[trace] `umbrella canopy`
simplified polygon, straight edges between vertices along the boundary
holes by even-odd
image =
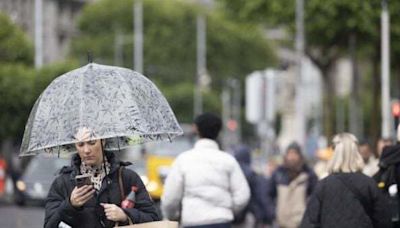
[[[91,63],[83,67],[71,71],[56,78],[42,93],[34,105],[27,122],[21,147],[20,156],[35,154],[45,151],[52,152],[63,150],[70,150],[77,141],[76,134],[83,129],[91,131],[91,139],[106,139],[106,144],[104,149],[109,150],[121,149],[133,144],[142,143],[148,141],[171,139],[175,136],[182,134],[182,130],[178,124],[176,118],[167,101],[154,84],[145,77],[137,72],[124,68]]]

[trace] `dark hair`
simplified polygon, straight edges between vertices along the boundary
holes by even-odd
[[[359,144],[358,142],[359,146],[370,146],[370,143],[368,139],[363,139],[359,140]]]
[[[286,150],[286,154],[289,150],[294,150],[298,155],[299,153],[299,156],[303,158],[302,150],[300,145],[296,142],[292,142],[287,148]]]
[[[212,113],[203,113],[195,118],[194,123],[197,127],[199,135],[202,138],[207,138],[215,140],[217,138],[220,131],[222,127],[222,122],[220,118],[216,115]]]

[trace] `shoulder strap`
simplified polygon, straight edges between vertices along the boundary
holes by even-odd
[[[344,187],[352,192],[352,193],[361,204],[368,216],[372,219],[371,209],[369,205],[371,204],[368,201],[361,192],[350,183],[349,184],[347,180],[340,175],[335,175],[340,182],[341,182]]]
[[[118,172],[118,177],[120,192],[121,197],[121,201],[125,199],[125,195],[124,191],[122,175],[123,166],[120,166]],[[129,225],[133,225],[133,221],[132,220],[129,216],[128,214],[127,217],[128,219]],[[116,222],[115,225],[115,227],[119,227],[119,222]]]
[[[119,167],[118,176],[119,184],[120,192],[121,200],[124,200],[125,199],[125,195],[124,190],[122,176],[122,171],[123,167],[121,166]]]

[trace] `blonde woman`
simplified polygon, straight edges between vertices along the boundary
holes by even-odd
[[[377,187],[373,179],[368,177],[361,172],[363,167],[363,159],[359,153],[358,142],[354,135],[347,133],[343,133],[336,135],[333,139],[333,156],[328,165],[329,176],[319,182],[308,203],[302,222],[301,227],[305,228],[312,227],[322,227],[327,228],[331,227],[352,228],[370,228],[391,227],[391,220],[387,202]]]

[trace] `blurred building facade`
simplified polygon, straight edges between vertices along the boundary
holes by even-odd
[[[296,134],[296,86],[298,82],[297,60],[295,51],[284,47],[280,47],[276,49],[281,68],[276,78],[276,110],[280,115],[280,132],[275,136],[281,152],[293,141],[297,141]],[[305,155],[308,157],[314,157],[316,149],[326,147],[326,140],[323,134],[322,124],[323,106],[324,87],[321,73],[317,66],[305,55],[303,62],[302,104],[304,112],[305,126],[305,137],[300,143],[304,148]],[[334,78],[335,86],[335,93],[331,96],[337,96],[343,99],[350,96],[352,88],[352,69],[351,60],[347,58],[341,58],[336,63],[331,72]],[[283,28],[267,29],[266,36],[270,39],[276,41],[282,41],[291,39]],[[347,115],[344,104],[340,104],[337,112],[337,132],[345,131],[347,129],[344,122]]]
[[[295,90],[298,82],[298,75],[295,58],[295,53],[287,49],[279,49],[278,54],[281,61],[286,63],[286,69],[281,71],[280,75],[277,78],[277,110],[281,115],[281,130],[277,136],[278,144],[282,153],[291,142],[297,141],[303,146],[308,147],[310,140],[316,141],[316,139],[322,132],[321,126],[322,106],[322,79],[319,69],[306,56],[303,62],[303,96],[302,105],[304,110],[305,128],[305,137],[304,141],[298,141],[296,134],[295,126],[296,126],[295,96],[296,94]],[[308,153],[308,148],[304,148],[307,155]]]
[[[96,0],[42,0],[43,24],[43,63],[46,64],[56,62],[64,59],[68,53],[68,48],[72,37],[77,34],[77,29],[76,25],[77,17],[86,3],[92,2]],[[34,44],[35,26],[35,0],[0,0],[0,12],[9,16],[13,22],[20,26],[28,35],[32,42]]]

